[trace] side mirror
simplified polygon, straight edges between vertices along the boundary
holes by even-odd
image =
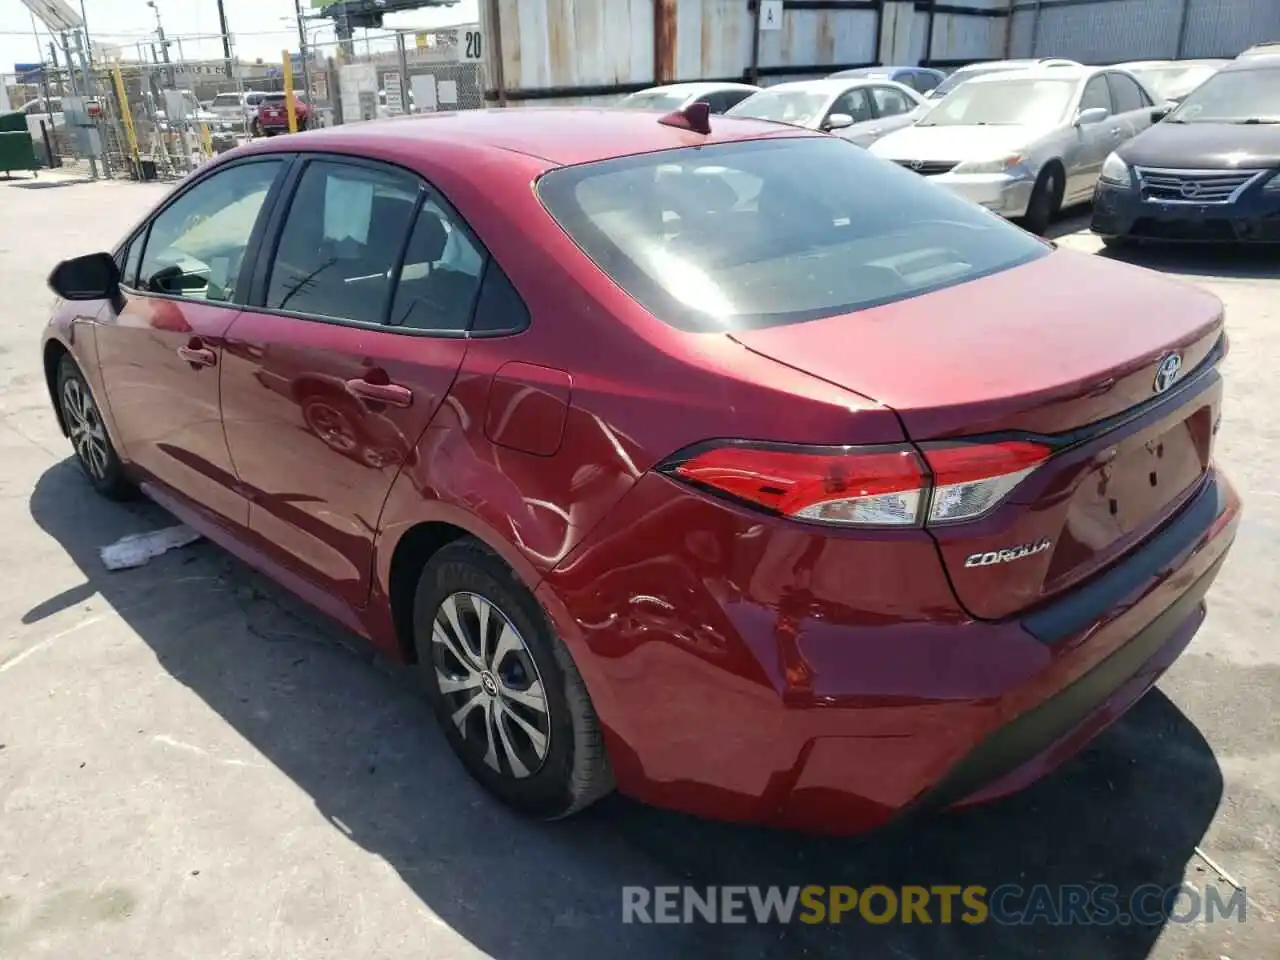
[[[842,129],[852,126],[855,122],[853,116],[846,114],[832,114],[827,119],[823,125],[823,130],[832,131]]]
[[[109,253],[95,253],[63,261],[56,266],[48,278],[48,285],[59,297],[71,301],[87,301],[113,299],[119,292],[120,272],[114,259]]]
[[[1079,111],[1075,122],[1077,126],[1082,126],[1096,124],[1104,121],[1110,116],[1110,112],[1106,108],[1098,107],[1093,107]]]
[[[1157,123],[1165,119],[1176,107],[1177,103],[1173,101],[1167,101],[1151,110],[1151,123]]]

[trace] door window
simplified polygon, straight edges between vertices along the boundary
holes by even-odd
[[[878,85],[871,88],[870,92],[875,104],[877,112],[880,117],[886,117],[895,116],[911,112],[917,105],[900,91],[891,87]]]
[[[128,245],[121,253],[118,259],[121,276],[121,285],[130,288],[136,287],[138,271],[144,246],[144,234],[138,234],[130,241]]]
[[[1104,76],[1096,76],[1088,81],[1082,96],[1079,108],[1080,111],[1100,107],[1111,113],[1111,96]]]
[[[463,332],[469,327],[485,264],[486,256],[459,225],[455,217],[430,197],[421,208],[407,247],[393,305],[388,322],[392,326],[443,332]]]
[[[874,119],[870,101],[864,88],[856,88],[844,92],[836,100],[828,113],[828,118],[837,114],[845,114],[851,116],[856,124]]]
[[[238,164],[203,180],[180,196],[154,219],[148,234],[138,282],[139,288],[149,292],[213,302],[232,301],[246,252],[267,197],[284,164],[280,159]]]
[[[724,109],[729,110],[735,107],[752,94],[751,90],[727,90],[719,95],[724,98]]]
[[[941,77],[931,72],[921,71],[914,71],[907,84],[922,94],[928,93],[937,87],[941,81]]]
[[[1110,84],[1114,105],[1114,112],[1119,113],[1124,113],[1141,110],[1149,106],[1144,93],[1135,81],[1122,74],[1110,72],[1107,76]]]
[[[393,270],[399,260],[418,199],[421,181],[406,172],[331,161],[314,161],[307,166],[290,207],[272,267],[265,306],[272,309],[333,319],[380,324],[385,320],[391,294]]]

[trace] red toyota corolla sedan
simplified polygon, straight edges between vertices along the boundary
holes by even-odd
[[[63,262],[49,279],[60,298],[42,348],[56,413],[93,487],[113,498],[138,488],[193,527],[418,671],[450,743],[471,774],[507,804],[540,818],[568,815],[614,788],[647,802],[705,815],[833,832],[864,830],[907,811],[969,803],[1018,789],[1061,761],[1130,707],[1191,640],[1236,529],[1241,502],[1212,459],[1222,400],[1223,310],[1212,296],[1137,268],[1059,249],[838,138],[762,122],[628,111],[543,109],[478,112],[372,123],[253,143],[200,170],[131,231],[115,251]]]

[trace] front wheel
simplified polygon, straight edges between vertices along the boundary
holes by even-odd
[[[82,470],[96,491],[108,498],[118,500],[129,499],[134,489],[125,476],[123,466],[108,434],[101,414],[86,379],[70,355],[65,355],[61,360],[58,371],[58,396],[63,421]]]
[[[1050,165],[1042,171],[1033,189],[1023,221],[1024,227],[1029,231],[1042,236],[1046,233],[1059,210],[1065,184],[1060,170],[1055,166]]]
[[[598,719],[577,668],[534,597],[499,558],[479,542],[468,538],[443,547],[423,569],[414,599],[414,641],[424,687],[449,744],[473,778],[504,803],[526,815],[554,820],[577,812],[612,790],[613,782]]]

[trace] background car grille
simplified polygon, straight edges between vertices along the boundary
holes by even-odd
[[[925,176],[933,176],[947,173],[957,166],[959,162],[937,161],[896,160],[899,165]]]
[[[1232,202],[1241,191],[1265,172],[1256,170],[1212,171],[1182,171],[1135,167],[1141,186],[1143,198],[1150,201],[1192,203],[1199,204],[1216,203],[1220,204]]]

